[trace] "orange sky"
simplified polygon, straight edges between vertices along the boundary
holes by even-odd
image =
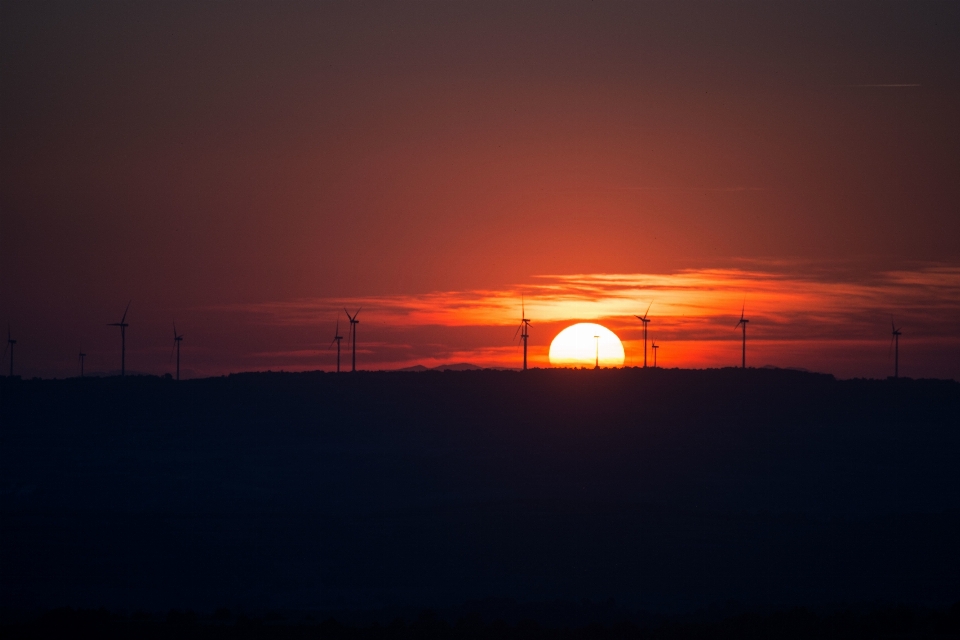
[[[168,371],[171,323],[182,327],[191,376],[260,368],[310,368],[329,365],[317,348],[337,305],[369,303],[361,329],[371,367],[466,360],[492,365],[511,361],[512,301],[523,290],[531,301],[533,361],[544,358],[549,339],[568,320],[601,319],[626,341],[628,362],[634,353],[633,305],[654,298],[663,365],[716,366],[738,362],[736,336],[727,327],[746,293],[757,365],[801,366],[849,375],[885,375],[888,316],[904,315],[904,373],[959,377],[955,345],[960,252],[960,6],[955,3],[531,2],[431,3],[1,3],[0,26],[0,322],[12,325],[22,375],[69,375],[82,346],[93,370],[113,370],[118,337],[108,328],[131,298],[130,368],[153,373]]]
[[[216,311],[233,313],[247,322],[276,330],[305,329],[318,334],[317,344],[310,348],[264,353],[262,357],[287,368],[329,368],[333,360],[322,330],[332,338],[337,317],[346,336],[345,304],[351,312],[362,307],[359,344],[361,365],[370,368],[395,368],[418,363],[430,366],[463,361],[486,366],[518,367],[520,349],[509,341],[519,322],[519,298],[524,295],[527,317],[534,321],[530,346],[530,366],[550,366],[546,356],[550,341],[564,327],[579,321],[596,321],[615,331],[624,343],[628,366],[642,365],[642,331],[635,317],[650,308],[649,340],[661,343],[660,362],[663,366],[708,367],[737,365],[740,357],[740,332],[734,328],[743,304],[749,319],[750,362],[756,366],[768,365],[802,367],[848,376],[882,375],[893,366],[889,348],[891,319],[912,336],[904,342],[904,373],[921,362],[941,376],[960,376],[960,268],[938,267],[875,274],[869,279],[825,281],[820,273],[792,271],[759,264],[749,269],[688,270],[671,274],[594,274],[540,277],[520,288],[337,299],[314,299],[229,306]],[[907,359],[908,341],[914,355]]]

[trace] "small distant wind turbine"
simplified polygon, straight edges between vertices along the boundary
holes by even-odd
[[[344,310],[348,317],[350,322],[351,339],[352,349],[352,366],[351,371],[356,372],[356,325],[360,323],[356,318],[359,313],[362,309],[362,307],[351,316],[345,308]]]
[[[594,338],[595,338],[596,348],[596,354],[595,369],[599,369],[599,335],[595,335]]]
[[[527,347],[529,332],[530,320],[525,318],[525,303],[522,296],[522,303],[521,322],[515,333],[514,340],[519,332],[523,345],[523,370],[527,371]]]
[[[125,376],[125,329],[130,325],[124,321],[131,302],[129,301],[121,320],[119,323],[111,323],[106,326],[116,326],[120,328],[121,334],[122,349],[121,350],[121,376]]]
[[[657,369],[657,351],[659,347],[655,342],[652,343],[652,347],[654,355],[654,362],[653,367]]]
[[[80,378],[84,377],[84,361],[87,354],[82,352],[82,348],[79,354],[78,358],[80,367]]]
[[[13,376],[13,365],[14,347],[17,341],[11,337],[11,332],[9,324],[8,326],[8,333],[7,346],[5,352],[9,349],[9,377],[12,378]]]
[[[175,323],[173,324],[174,342],[174,346],[176,350],[176,380],[179,381],[180,377],[180,344],[184,336],[182,334],[178,335],[177,332]]]
[[[901,328],[897,328],[891,319],[892,334],[891,341],[893,343],[895,351],[895,373],[894,378],[898,378],[898,365],[899,343],[899,338],[901,334]]]
[[[742,338],[742,368],[745,368],[745,354],[746,332],[747,324],[749,320],[744,318],[745,302],[742,308],[741,316],[735,328],[742,326],[743,337]]]
[[[340,373],[341,351],[341,341],[343,338],[339,333],[339,318],[338,316],[336,326],[335,335],[330,345],[331,346],[336,342],[337,350],[337,373]]]
[[[650,320],[647,316],[652,305],[652,300],[649,306],[648,304],[648,308],[643,316],[634,316],[638,319],[643,323],[644,354],[644,362],[643,367],[646,368],[647,366],[647,326]]]

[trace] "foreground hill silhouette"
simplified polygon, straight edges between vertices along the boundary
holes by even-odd
[[[829,376],[785,370],[652,370],[626,369],[327,374],[247,374],[184,382],[148,377],[30,381],[3,379],[0,445],[0,598],[7,609],[23,610],[70,606],[132,611],[139,609],[361,611],[408,607],[451,607],[486,598],[510,598],[520,602],[614,600],[622,607],[663,613],[689,611],[735,601],[748,608],[883,601],[944,607],[960,597],[960,383],[930,380],[838,381]]]

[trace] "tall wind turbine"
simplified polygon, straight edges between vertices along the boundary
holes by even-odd
[[[657,351],[659,347],[655,342],[652,343],[652,347],[654,354],[654,362],[653,367],[657,369]]]
[[[899,329],[897,328],[892,319],[891,323],[892,331],[892,337],[890,341],[894,343],[895,351],[895,373],[894,378],[898,378],[898,363],[899,343],[899,339],[901,332],[902,327]]]
[[[111,323],[106,326],[115,326],[120,327],[122,348],[121,351],[121,376],[125,376],[125,329],[130,325],[124,321],[131,302],[129,301],[121,320],[119,323]]]
[[[340,373],[341,351],[341,341],[343,338],[339,333],[339,318],[338,316],[336,326],[335,335],[330,345],[331,346],[336,342],[337,350],[337,373]]]
[[[514,339],[516,339],[517,333],[519,333],[523,344],[523,370],[527,371],[527,347],[529,332],[530,320],[525,317],[525,303],[522,297],[522,303],[521,322],[515,333]]]
[[[646,368],[647,366],[647,326],[650,320],[647,316],[652,305],[652,300],[649,306],[648,304],[648,308],[643,316],[634,316],[638,319],[643,323],[644,356],[644,362],[643,367]]]
[[[735,328],[742,326],[743,337],[742,338],[742,368],[745,368],[745,354],[746,332],[747,324],[749,320],[744,318],[745,302],[742,308],[741,316]]]
[[[595,335],[596,351],[595,369],[599,369],[599,335]]]
[[[7,347],[5,351],[9,350],[9,377],[13,378],[13,355],[14,347],[17,341],[11,337],[11,332],[8,324],[8,332]]]
[[[182,334],[178,335],[175,324],[174,322],[173,326],[174,342],[174,346],[176,350],[176,380],[179,381],[180,377],[180,344],[184,336]]]
[[[360,323],[356,318],[359,313],[362,309],[362,307],[351,316],[345,308],[344,310],[348,317],[351,325],[350,329],[352,349],[352,366],[351,371],[356,372],[356,325]]]

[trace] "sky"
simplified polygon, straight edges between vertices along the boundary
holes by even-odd
[[[600,322],[622,337],[628,367],[642,362],[642,331],[635,317],[650,306],[662,366],[709,367],[740,364],[740,308],[749,316],[748,365],[809,368],[845,377],[890,375],[891,320],[902,326],[901,375],[960,379],[960,39],[960,4],[953,2],[648,2],[188,3],[0,2],[0,319],[13,332],[18,375],[52,377],[76,376],[80,349],[91,372],[119,369],[118,321],[128,300],[127,367],[134,372],[170,373],[173,322],[183,335],[183,371],[187,378],[251,370],[331,370],[338,309],[363,307],[358,328],[358,367],[387,369],[463,361],[485,366],[520,366],[514,335],[523,295],[531,321],[531,366],[546,366],[550,339],[574,321]]]

